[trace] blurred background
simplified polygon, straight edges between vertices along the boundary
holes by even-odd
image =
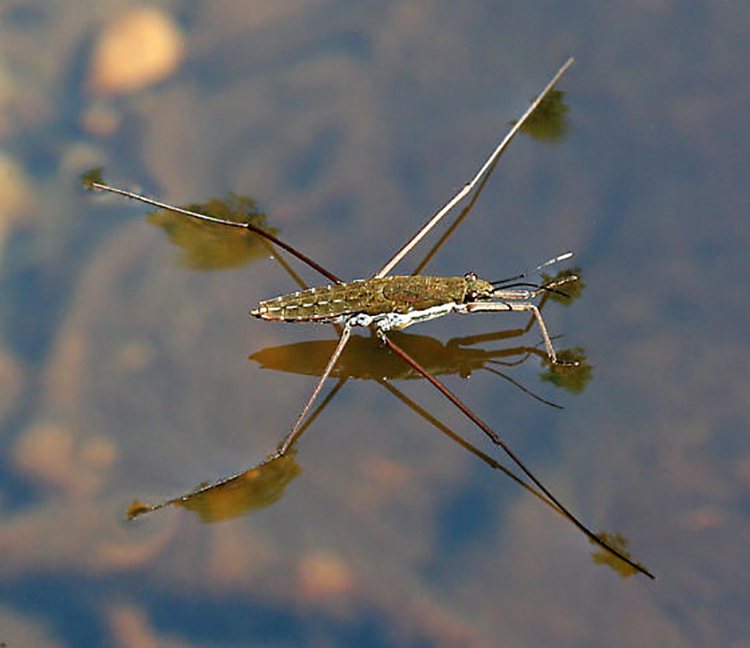
[[[748,271],[750,6],[737,2],[643,0],[596,5],[547,2],[245,2],[4,0],[0,8],[0,637],[8,646],[172,646],[749,646],[750,474],[747,275]],[[79,175],[100,166],[109,182],[184,205],[238,196],[284,238],[339,276],[362,279],[378,270],[423,221],[459,189],[561,64],[572,54],[577,61],[561,82],[564,119],[554,138],[521,136],[510,146],[469,217],[429,265],[428,273],[501,279],[570,248],[586,288],[574,302],[545,304],[544,315],[558,347],[586,354],[588,379],[568,385],[531,352],[541,339],[519,314],[453,317],[408,330],[432,345],[477,351],[443,361],[438,350],[425,352],[448,385],[500,434],[554,493],[596,531],[607,532],[657,575],[656,582],[610,568],[580,532],[536,498],[436,429],[437,421],[502,463],[502,455],[425,383],[384,366],[382,348],[354,356],[344,384],[308,428],[290,462],[272,475],[245,474],[249,488],[126,520],[133,499],[153,504],[249,468],[265,457],[288,430],[314,385],[315,368],[293,363],[328,351],[336,335],[330,327],[274,324],[246,316],[258,301],[296,289],[296,283],[266,248],[150,215],[143,205],[82,191]],[[421,246],[399,269],[409,273],[427,252]],[[322,283],[312,271],[290,262],[306,283]]]

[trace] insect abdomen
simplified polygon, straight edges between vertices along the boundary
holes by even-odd
[[[356,307],[361,304],[364,291],[362,287],[366,282],[360,281],[299,291],[291,294],[260,302],[257,309],[253,310],[251,314],[262,319],[281,321],[323,321],[330,320],[362,310]]]

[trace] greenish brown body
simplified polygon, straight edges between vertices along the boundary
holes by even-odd
[[[374,316],[390,313],[404,314],[414,311],[421,311],[450,303],[463,304],[470,292],[474,297],[478,287],[485,291],[492,286],[472,277],[394,276],[352,282],[301,291],[261,302],[251,314],[261,319],[293,322],[310,321],[323,322],[335,320],[358,313]]]

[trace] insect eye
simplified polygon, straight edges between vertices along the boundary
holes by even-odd
[[[465,281],[470,282],[475,281],[478,279],[478,275],[474,272],[467,272],[464,276]]]
[[[468,290],[466,297],[467,301],[471,302],[476,301],[479,296],[479,294],[477,290],[470,290],[469,292]]]

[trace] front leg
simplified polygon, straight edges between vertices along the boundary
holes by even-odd
[[[471,302],[463,304],[456,308],[456,312],[467,314],[478,312],[494,312],[499,311],[526,312],[530,311],[533,315],[540,329],[549,361],[553,364],[564,366],[577,366],[579,362],[569,362],[558,360],[550,337],[545,323],[538,307],[533,303],[526,301],[486,301],[484,302]],[[528,291],[517,291],[514,297],[518,298],[520,292],[525,293]]]

